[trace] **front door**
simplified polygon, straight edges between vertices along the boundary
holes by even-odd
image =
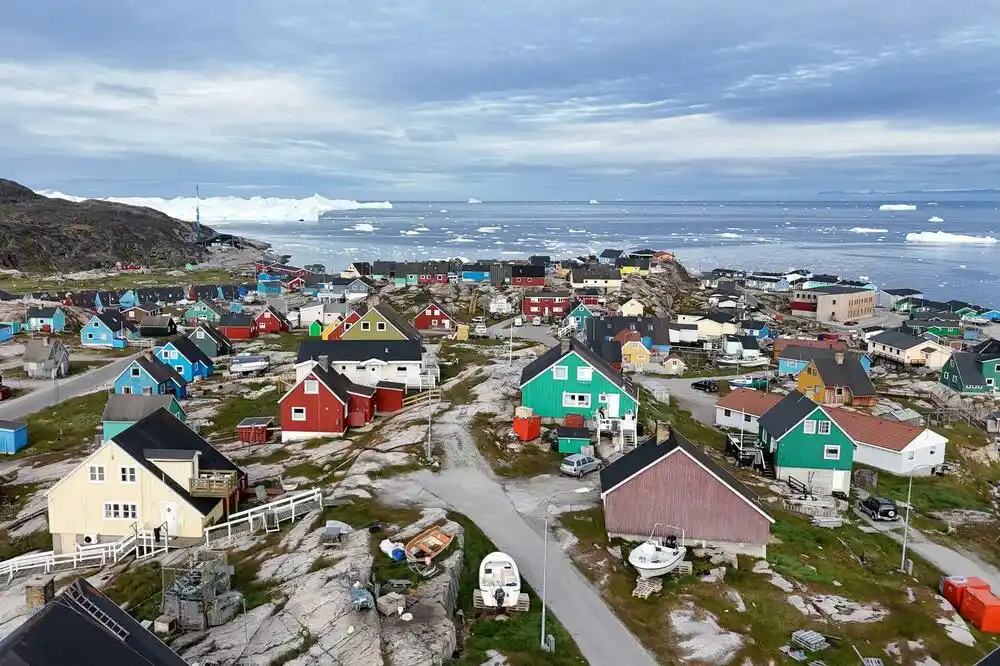
[[[616,393],[611,394],[606,394],[606,413],[609,418],[620,418],[620,395]]]
[[[161,524],[165,524],[166,529],[168,536],[176,536],[177,532],[178,518],[178,507],[176,502],[161,502]]]

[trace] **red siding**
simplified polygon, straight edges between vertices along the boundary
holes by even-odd
[[[418,284],[446,284],[448,281],[447,274],[436,274],[432,275],[418,275]]]
[[[593,295],[578,296],[579,301],[585,305],[590,306],[595,306],[599,305],[599,296]]]
[[[728,488],[682,451],[677,451],[647,469],[604,497],[605,520],[608,533],[636,536],[649,536],[656,522],[684,528],[686,540],[766,545],[769,534],[769,521],[736,493]],[[662,536],[672,534],[674,530],[660,526],[655,534]]]
[[[281,320],[268,311],[259,312],[254,320],[257,325],[259,334],[270,333],[279,333],[287,328],[282,324]]]
[[[344,433],[347,427],[347,407],[319,381],[319,394],[304,394],[304,384],[306,379],[316,379],[311,373],[295,386],[293,390],[280,401],[281,429],[287,432],[323,432]],[[292,421],[292,407],[305,407],[307,418],[303,421]]]
[[[269,431],[267,426],[254,426],[250,427],[238,427],[239,442],[250,444],[263,444],[268,442],[270,437]]]
[[[374,416],[375,408],[375,396],[369,397],[351,394],[349,399],[348,412],[348,425],[352,427],[361,427],[371,422]]]
[[[545,277],[513,277],[511,281],[512,285],[517,286],[531,286],[544,287],[545,283]]]
[[[256,323],[252,323],[250,327],[219,327],[220,332],[222,333],[231,340],[247,340],[256,337],[258,331]]]
[[[457,324],[447,315],[436,306],[431,304],[417,315],[414,320],[414,327],[419,330],[454,330]],[[444,329],[443,322],[449,321],[448,329]],[[429,310],[432,314],[426,314]]]
[[[565,315],[569,309],[569,297],[555,298],[543,297],[533,302],[529,296],[525,296],[522,305],[522,312],[528,316],[558,316]]]
[[[394,413],[402,410],[405,393],[404,388],[396,389],[385,387],[378,387],[376,390],[376,408],[379,413]]]
[[[816,312],[817,308],[817,304],[813,302],[793,301],[791,304],[791,309],[794,311],[803,311]]]

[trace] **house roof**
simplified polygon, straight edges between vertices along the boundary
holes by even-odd
[[[522,386],[543,372],[549,367],[568,354],[575,353],[587,363],[606,376],[608,380],[630,393],[632,392],[631,384],[604,359],[593,350],[574,338],[570,338],[568,347],[564,347],[561,342],[552,347],[534,361],[527,365],[522,372],[521,381]]]
[[[612,259],[616,259],[623,254],[623,250],[619,249],[604,249],[601,254],[600,258]]]
[[[549,349],[526,366],[522,371],[520,383],[523,385],[546,370],[549,367],[562,358],[565,352],[560,342]]]
[[[122,316],[121,313],[115,310],[106,309],[102,312],[94,315],[111,330],[116,332],[121,330],[136,331],[135,324]]]
[[[849,286],[842,283],[836,285],[815,287],[810,289],[798,290],[810,293],[818,293],[828,295],[835,295],[857,293],[871,291],[858,286]],[[817,280],[815,276],[812,280]]]
[[[882,332],[871,337],[869,341],[873,343],[886,345],[898,349],[907,350],[922,344],[926,344],[926,340],[922,339],[894,329],[890,329]]]
[[[22,358],[24,362],[43,362],[49,359],[60,350],[66,353],[66,349],[61,341],[55,340],[31,339],[26,342]]]
[[[990,338],[975,345],[971,351],[978,353],[985,354],[1000,353],[1000,340]]]
[[[357,385],[345,376],[331,368],[325,368],[317,363],[312,367],[310,374],[303,378],[303,382],[310,376],[314,376],[319,381],[344,404],[347,404],[352,393],[363,395],[368,398],[375,394],[374,388]],[[280,398],[278,402],[282,401],[302,382],[298,382],[290,388],[286,394]]]
[[[603,359],[609,363],[622,363],[622,342],[613,339],[611,340],[596,340],[591,343],[591,349]]]
[[[167,344],[171,344],[177,351],[189,361],[194,362],[200,362],[208,366],[214,366],[214,360],[208,356],[192,341],[189,338],[179,335],[170,339]]]
[[[590,439],[592,436],[592,432],[586,428],[579,427],[558,426],[556,430],[556,434],[558,438]]]
[[[739,323],[740,328],[748,330],[762,330],[768,326],[765,322],[757,320],[744,320]]]
[[[649,269],[651,262],[651,257],[645,256],[634,256],[630,255],[621,257],[616,260],[616,266],[621,267],[637,267],[641,269]]]
[[[653,344],[669,345],[669,331],[671,324],[666,318],[643,316],[603,316],[588,318],[586,322],[586,335],[588,342],[608,338],[614,338],[624,331],[634,331],[643,337],[649,336]]]
[[[255,319],[260,317],[266,312],[270,312],[272,316],[276,318],[280,322],[286,325],[291,325],[285,315],[272,306],[269,305],[254,316]]]
[[[891,289],[883,289],[882,291],[893,296],[901,297],[908,296],[914,296],[919,295],[922,291],[910,288],[893,288]]]
[[[773,407],[760,417],[758,424],[773,437],[781,437],[790,430],[819,406],[798,391],[792,391]]]
[[[746,335],[727,335],[726,339],[730,341],[735,341],[740,343],[743,350],[753,351],[754,350],[759,350],[759,343],[755,337]]]
[[[811,361],[815,366],[824,385],[828,387],[848,387],[854,396],[873,396],[877,395],[874,385],[857,357],[845,355],[842,358],[842,362],[838,363],[835,353],[828,352],[815,356]]]
[[[31,307],[26,310],[26,319],[37,318],[52,318],[58,309],[55,307]]]
[[[512,277],[519,278],[545,278],[545,267],[541,265],[512,265],[511,270]]]
[[[801,360],[807,360],[813,357],[787,355],[786,351],[795,354],[803,354],[802,349],[820,349],[840,351],[846,351],[847,345],[845,342],[837,340],[819,340],[809,339],[803,340],[788,338],[780,338],[775,340],[771,346],[776,358],[797,358]],[[788,349],[792,347],[796,348],[794,352]]]
[[[172,368],[147,352],[151,355],[143,355],[133,360],[156,381],[160,383],[168,381],[172,381],[182,386],[186,385],[187,381]]]
[[[984,355],[967,352],[953,352],[952,357],[956,366],[963,384],[967,386],[986,386],[986,381],[981,369],[981,362],[989,358],[993,358],[993,355]]]
[[[824,410],[830,418],[856,442],[867,444],[895,451],[901,451],[925,430],[924,427],[908,425],[899,421],[884,419],[866,414],[839,408],[828,408]]]
[[[204,470],[239,471],[239,467],[169,412],[162,407],[115,436],[111,440],[158,478],[187,503],[204,515],[210,514],[221,500],[213,498],[201,498],[192,496],[187,487],[181,486],[146,457],[160,451],[166,451],[168,456],[173,450],[200,454],[199,468]]]
[[[168,409],[175,398],[171,395],[141,395],[137,394],[127,395],[111,393],[108,398],[101,420],[106,421],[139,421],[160,408]]]
[[[629,254],[633,256],[651,257],[657,254],[657,251],[647,248],[642,249],[629,251]]]
[[[386,361],[421,361],[423,356],[423,345],[417,340],[302,340],[299,344],[297,362],[317,359],[321,356],[327,356],[331,362],[340,361],[350,361],[357,362],[375,359]]]
[[[139,326],[140,330],[145,329],[161,329],[166,330],[170,328],[170,325],[173,321],[173,317],[169,315],[151,315],[142,319]]]
[[[735,388],[716,402],[716,407],[738,411],[760,417],[782,400],[783,396],[778,394],[742,388]]]
[[[200,328],[202,330],[219,345],[231,344],[231,341],[220,331],[213,325],[207,322],[200,322],[198,326],[189,333],[189,337]]]
[[[655,436],[648,439],[633,450],[603,468],[600,472],[600,478],[602,497],[619,486],[627,482],[667,456],[676,453],[683,452],[750,505],[772,523],[775,522],[762,507],[756,494],[721,465],[698,447],[672,429],[666,441],[658,442]]]
[[[423,336],[418,330],[397,311],[389,305],[385,303],[378,303],[370,309],[375,311],[409,340],[420,340]]]
[[[607,280],[621,280],[621,274],[617,269],[611,266],[603,265],[592,265],[581,268],[571,269],[571,282],[575,283],[579,283],[586,279]]]
[[[260,427],[272,425],[275,419],[269,416],[262,417],[248,417],[243,419],[237,424],[237,428],[250,427]]]
[[[452,314],[437,301],[433,301],[428,304],[427,308],[424,308],[424,311],[432,305],[436,308],[449,319],[456,322],[458,321]]]
[[[138,664],[153,666],[183,666],[187,663],[130,615],[83,578],[78,578],[59,592],[54,599],[29,617],[0,643],[0,666],[53,666],[67,664],[78,666],[134,666]]]
[[[253,320],[253,318],[250,314],[244,313],[226,313],[220,317],[219,327],[250,327]]]
[[[723,312],[717,311],[713,311],[704,315],[704,318],[720,324],[731,323],[734,319],[733,315]]]

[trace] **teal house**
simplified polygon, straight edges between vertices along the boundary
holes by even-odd
[[[35,332],[43,332],[60,333],[64,331],[66,324],[65,315],[62,309],[57,307],[32,307],[27,309],[26,314],[25,330]]]
[[[620,373],[588,347],[575,339],[571,339],[568,345],[557,344],[523,369],[520,383],[521,405],[532,409],[535,415],[544,418],[562,420],[567,414],[578,414],[590,421],[602,408],[607,418],[618,419],[628,413],[637,416],[639,405],[634,387]]]
[[[576,330],[580,331],[585,330],[587,320],[595,314],[582,302],[575,306],[564,319],[563,326],[573,325]]]
[[[179,399],[183,398],[186,393],[187,381],[172,368],[164,364],[151,354],[147,354],[136,358],[114,381],[114,393],[124,395],[172,395]]]
[[[189,325],[193,326],[203,322],[208,322],[217,325],[222,315],[229,311],[229,309],[218,303],[209,299],[200,299],[188,308],[183,314],[184,321]]]
[[[849,492],[855,445],[854,440],[838,426],[824,408],[797,391],[793,391],[759,418],[758,446],[762,448],[765,466],[773,466],[777,478],[797,486],[796,481],[809,488],[813,494],[829,494],[833,492]]]
[[[990,353],[954,352],[941,370],[939,382],[963,395],[979,395],[1000,392],[1000,353]]]
[[[167,410],[183,422],[186,421],[186,413],[173,395],[138,395],[110,394],[102,418],[102,443],[107,442],[132,425],[161,408]]]
[[[575,454],[580,453],[583,447],[588,446],[592,443],[592,432],[585,428],[576,428],[564,426],[559,426],[556,430],[556,442],[557,452],[561,454]]]
[[[95,315],[81,328],[80,337],[82,346],[89,347],[120,348],[127,347],[128,341],[138,338],[138,330],[134,323],[123,317],[118,311],[106,310]]]
[[[162,363],[170,367],[188,382],[193,382],[211,375],[214,368],[214,361],[207,355],[189,338],[181,336],[177,336],[161,346],[156,348],[154,353]]]

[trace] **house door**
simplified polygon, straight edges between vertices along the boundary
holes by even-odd
[[[371,381],[375,381],[377,384],[378,376],[378,366],[373,365],[369,367],[369,374]]]
[[[178,507],[176,502],[161,502],[161,524],[165,524],[168,536],[177,536],[178,516]]]
[[[612,394],[606,394],[606,413],[609,418],[620,418],[620,395],[616,393]]]

